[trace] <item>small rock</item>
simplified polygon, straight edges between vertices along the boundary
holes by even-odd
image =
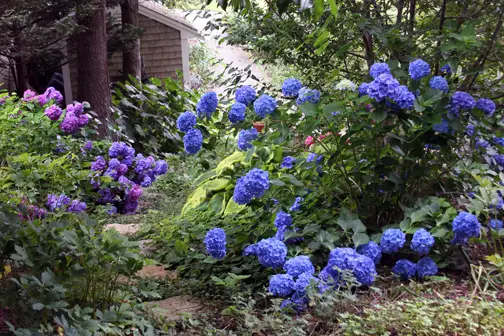
[[[205,307],[196,299],[188,295],[178,296],[169,298],[164,300],[156,301],[146,303],[147,307],[151,309],[151,313],[155,319],[165,321],[163,322],[172,321],[177,321],[181,319],[184,314],[188,314],[195,315],[204,311]]]
[[[120,233],[121,234],[126,236],[130,236],[136,234],[140,229],[140,224],[109,224],[105,226],[105,230],[114,229]]]
[[[167,278],[170,280],[174,280],[177,279],[178,275],[176,271],[170,271],[165,269],[164,266],[154,265],[147,265],[149,266],[144,266],[136,275],[141,278],[146,278],[156,280],[161,280]]]

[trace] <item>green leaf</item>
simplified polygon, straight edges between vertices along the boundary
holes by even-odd
[[[338,6],[335,2],[335,0],[328,0],[328,2],[330,6],[330,10],[332,15],[334,16],[335,20],[337,20],[338,16],[338,10],[339,10]]]
[[[410,228],[411,224],[411,220],[407,218],[400,222],[399,226],[402,231],[406,231]]]
[[[217,179],[211,180],[207,182],[204,184],[204,188],[208,191],[216,191],[224,189],[230,182],[230,180],[220,178],[222,179]]]
[[[308,102],[301,104],[299,107],[302,112],[307,116],[316,116],[317,114],[317,105],[314,104],[309,102]]]
[[[324,0],[314,0],[314,18],[317,22],[319,20],[324,11]]]
[[[195,186],[197,186],[202,183],[216,176],[217,174],[214,169],[209,171],[206,171],[206,172],[198,176],[195,180],[193,184]]]
[[[343,107],[343,103],[339,102],[334,102],[328,104],[323,107],[323,113],[326,114],[331,114],[331,113],[339,111]]]
[[[339,48],[334,55],[335,58],[337,58],[339,57],[348,51],[352,45],[352,42],[348,42]]]
[[[352,240],[354,244],[355,248],[362,245],[367,244],[370,240],[369,236],[366,233],[362,232],[355,232],[352,237]]]
[[[224,216],[226,216],[232,214],[236,214],[240,212],[247,207],[245,206],[247,205],[240,205],[234,202],[233,198],[230,198],[224,212]]]
[[[215,169],[217,176],[219,176],[227,169],[233,169],[233,165],[238,162],[242,161],[244,158],[244,153],[240,151],[235,151],[235,152],[220,162]]]
[[[330,35],[330,32],[328,31],[322,31],[324,32],[320,33],[314,43],[315,48],[316,47],[320,45],[326,41]]]
[[[41,303],[35,303],[32,305],[32,309],[36,311],[40,311],[40,310],[44,309],[45,305]]]
[[[377,123],[379,123],[387,118],[387,112],[382,110],[383,111],[378,111],[378,110],[371,113],[371,115],[372,119]]]
[[[429,213],[428,215],[427,211],[422,208],[422,209],[415,211],[411,216],[411,221],[412,225],[413,223],[425,221],[428,217]]]
[[[272,184],[276,186],[277,186],[281,187],[285,185],[285,182],[281,181],[283,180],[277,179],[271,179],[270,182]]]
[[[203,184],[202,186],[198,187],[188,198],[182,210],[182,215],[184,215],[190,210],[200,205],[206,198],[206,190]]]
[[[189,249],[188,245],[184,242],[180,240],[176,240],[174,247],[176,252],[182,255],[186,253],[187,253],[188,249]]]
[[[342,208],[341,211],[340,215],[337,221],[338,225],[346,232],[350,231],[351,229],[354,233],[359,232],[365,232],[366,228],[357,215],[353,214],[351,211],[346,208]]]

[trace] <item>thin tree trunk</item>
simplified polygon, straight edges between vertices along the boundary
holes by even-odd
[[[362,37],[364,45],[365,51],[365,55],[368,66],[369,69],[371,66],[374,62],[373,43],[372,35],[367,32],[363,31],[363,33]],[[370,2],[369,0],[365,0],[364,3],[364,10],[366,18],[370,18]]]
[[[123,50],[123,73],[126,80],[129,74],[141,80],[141,68],[140,45],[140,41],[141,40],[137,39],[132,47]],[[125,0],[121,5],[122,24],[123,28],[134,28],[138,27],[138,20],[139,0]]]
[[[396,4],[397,10],[396,25],[399,25],[401,23],[402,19],[404,4],[404,0],[398,0],[397,5]]]
[[[435,74],[438,75],[439,70],[440,52],[441,38],[440,38],[443,32],[443,30],[445,19],[446,8],[447,4],[447,0],[443,0],[441,6],[440,12],[439,31],[439,38],[436,45],[436,55],[435,70]]]
[[[414,30],[415,23],[416,9],[416,0],[410,0],[410,4],[409,21],[410,26],[409,28],[410,34],[412,34]]]
[[[23,56],[23,43],[21,40],[19,31],[16,27],[15,32],[14,45],[15,55],[14,59],[15,63],[15,75],[16,91],[21,97],[28,88],[27,72],[26,63]]]
[[[92,110],[96,112],[98,118],[102,123],[98,132],[104,137],[107,132],[107,120],[110,116],[111,95],[110,88],[110,81],[108,69],[107,48],[106,17],[106,0],[95,0],[91,3],[96,6],[94,10],[78,18],[79,24],[86,29],[77,35],[77,45],[78,91],[79,99],[90,103]]]

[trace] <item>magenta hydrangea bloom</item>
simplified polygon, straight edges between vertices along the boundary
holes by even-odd
[[[72,133],[76,132],[79,128],[79,120],[76,116],[75,114],[67,112],[62,123],[60,125],[60,129],[66,133]]]
[[[55,105],[52,105],[47,108],[46,108],[44,113],[49,119],[53,121],[57,121],[60,117],[62,113],[62,109]]]

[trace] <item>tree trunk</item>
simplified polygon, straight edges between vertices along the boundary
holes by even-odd
[[[396,25],[400,25],[402,20],[403,10],[404,4],[404,0],[398,0],[396,7],[397,7]]]
[[[129,74],[141,80],[141,69],[140,46],[140,40],[136,39],[133,46],[123,50],[123,73],[126,80]],[[121,5],[122,26],[124,30],[126,28],[134,28],[138,27],[138,20],[139,0],[125,0]]]
[[[447,0],[442,0],[442,3],[440,11],[439,35],[439,38],[436,45],[436,54],[435,71],[435,75],[438,75],[439,71],[440,52],[441,38],[442,33],[443,35],[443,30],[445,19],[446,12]]]
[[[363,31],[363,33],[362,37],[364,45],[366,61],[367,61],[368,68],[370,68],[374,62],[373,42],[373,38],[371,34],[368,32]],[[366,18],[370,18],[370,2],[369,0],[365,0],[363,6],[363,11],[366,13],[364,14]]]
[[[409,19],[410,28],[409,26],[410,34],[412,34],[414,30],[416,13],[416,0],[410,0],[410,10],[409,15],[410,13]]]
[[[24,92],[28,89],[27,70],[26,64],[25,60],[23,56],[23,43],[20,37],[20,33],[18,29],[16,29],[15,32],[16,35],[14,39],[14,45],[15,55],[14,59],[15,63],[15,73],[13,73],[16,85],[16,90],[19,96],[23,96]]]
[[[94,0],[90,1],[95,7],[92,11],[78,17],[78,23],[86,29],[77,35],[77,65],[78,91],[79,99],[90,103],[92,110],[96,112],[98,118],[102,123],[99,130],[100,135],[105,136],[107,132],[107,120],[110,116],[111,95],[110,88],[110,80],[108,70],[107,47],[106,18],[106,0]]]

